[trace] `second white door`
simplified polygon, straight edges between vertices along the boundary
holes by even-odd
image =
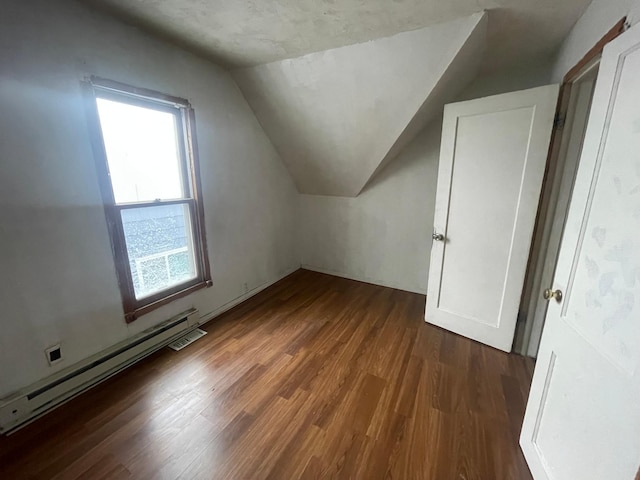
[[[630,480],[640,478],[640,84],[640,25],[636,25],[606,46],[603,53],[581,156],[566,222],[556,271],[552,287],[556,294],[549,306],[523,425],[520,443],[535,480]]]
[[[558,85],[553,85],[447,105],[444,114],[434,222],[434,239],[432,248],[425,321],[505,351],[511,350],[518,310],[535,221],[558,95]]]

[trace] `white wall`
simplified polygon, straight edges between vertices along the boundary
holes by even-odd
[[[437,120],[414,139],[389,166],[385,168],[357,198],[305,195],[300,195],[298,246],[303,267],[377,284],[425,293],[429,260],[430,238],[433,219],[441,120]]]
[[[542,60],[532,63],[527,63],[520,65],[515,65],[505,70],[483,74],[476,78],[470,86],[459,96],[458,101],[466,100],[531,88],[552,83],[551,77],[552,59],[547,59],[546,61]]]
[[[440,142],[441,117],[429,125],[384,169],[373,180],[357,198],[302,195],[298,215],[298,246],[303,267],[354,279],[426,294],[429,265]],[[462,100],[534,87],[549,83],[550,62],[538,65],[529,65],[479,77],[459,96]]]
[[[13,0],[3,3],[0,18],[0,296],[0,397],[46,376],[193,306],[205,316],[245,293],[244,282],[250,290],[278,278],[299,266],[294,244],[295,211],[298,195],[289,175],[231,77],[220,68],[74,2],[53,0]],[[89,73],[190,99],[196,111],[208,243],[214,287],[193,293],[126,326],[121,303],[80,92],[79,81]],[[47,366],[44,348],[60,342],[65,360],[55,368]]]
[[[634,24],[640,20],[640,0],[594,0],[576,23],[570,33],[562,44],[553,67],[552,79],[556,82],[560,82],[569,69],[573,67],[620,19],[626,16],[629,23]]]

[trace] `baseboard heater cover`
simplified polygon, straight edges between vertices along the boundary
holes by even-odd
[[[198,310],[191,309],[95,355],[27,388],[0,401],[0,433],[8,433],[22,426],[75,396],[105,380],[143,358],[171,343],[199,325],[200,319]]]

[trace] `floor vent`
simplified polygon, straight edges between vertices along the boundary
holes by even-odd
[[[180,338],[168,345],[172,350],[178,351],[184,348],[202,337],[208,333],[200,329],[196,329]]]

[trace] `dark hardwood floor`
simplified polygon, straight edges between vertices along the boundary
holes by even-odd
[[[158,479],[275,479],[320,478],[453,480],[531,479],[517,442],[531,378],[532,362],[515,355],[509,355],[423,323],[424,296],[301,270],[203,327],[209,334],[178,353],[166,348],[12,435],[0,438],[0,479],[96,479],[111,478]]]

